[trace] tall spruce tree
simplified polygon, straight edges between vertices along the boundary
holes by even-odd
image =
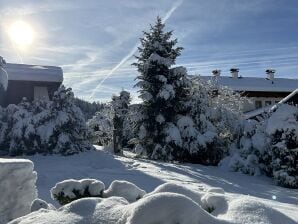
[[[145,151],[148,157],[154,159],[170,159],[176,147],[181,146],[181,137],[178,129],[174,123],[176,115],[176,111],[174,110],[175,100],[175,95],[174,84],[178,76],[174,76],[171,70],[171,66],[175,64],[176,57],[180,55],[182,48],[180,47],[176,47],[177,39],[172,39],[172,31],[168,32],[163,31],[165,26],[160,17],[158,17],[155,25],[150,27],[150,32],[144,32],[144,37],[140,39],[141,41],[141,47],[138,48],[139,52],[139,56],[137,56],[137,62],[133,64],[137,67],[139,74],[137,78],[140,81],[136,84],[140,89],[140,96],[143,100],[143,116],[139,123],[140,132],[138,137],[139,143],[138,148],[143,152]]]

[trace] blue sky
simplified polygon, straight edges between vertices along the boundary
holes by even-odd
[[[174,36],[178,38],[180,46],[185,47],[181,57],[177,60],[177,64],[186,66],[190,74],[210,75],[212,69],[221,69],[224,76],[229,74],[229,69],[234,66],[239,67],[241,76],[252,76],[265,77],[265,69],[271,67],[277,70],[277,77],[298,78],[298,0],[172,0],[81,0],[44,0],[40,1],[30,0],[0,0],[1,27],[0,40],[0,53],[8,62],[15,63],[20,62],[6,32],[8,25],[17,20],[22,20],[30,24],[36,33],[34,42],[30,49],[19,52],[24,63],[62,66],[64,71],[64,84],[73,88],[75,94],[83,99],[105,101],[122,89],[132,91],[132,95],[136,96],[137,89],[133,88],[136,71],[131,65],[134,60],[133,55],[143,31],[148,29],[150,23],[154,23],[156,16],[160,16],[166,19],[167,29],[174,30]]]

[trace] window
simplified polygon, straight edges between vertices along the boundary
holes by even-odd
[[[265,106],[268,106],[272,104],[272,102],[270,101],[265,101]]]
[[[49,100],[48,90],[47,87],[35,86],[34,89],[34,100],[42,99]]]
[[[258,109],[262,107],[262,101],[258,100],[256,102],[255,100],[255,105],[256,109]]]

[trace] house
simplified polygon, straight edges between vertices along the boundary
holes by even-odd
[[[40,99],[44,99],[48,100],[51,99],[54,93],[59,87],[63,81],[63,72],[60,67],[50,66],[29,65],[25,64],[14,64],[8,63],[6,64],[4,60],[0,58],[3,61],[0,63],[1,71],[0,71],[2,87],[0,90],[0,105],[4,107],[10,104],[16,104],[20,102],[25,97],[29,101]]]
[[[213,82],[217,85],[227,86],[233,90],[233,91],[238,92],[247,97],[251,102],[246,104],[243,112],[251,112],[257,110],[261,110],[267,107],[268,108],[279,102],[298,88],[298,79],[278,78],[275,77],[275,70],[271,69],[267,69],[265,77],[244,77],[239,75],[239,68],[230,68],[231,76],[221,76],[220,70],[214,70],[212,76],[201,76],[200,78],[204,80]]]
[[[268,106],[245,113],[245,119],[249,119],[262,120],[265,115],[266,117],[266,114],[274,112],[278,107],[281,104],[288,104],[296,106],[298,106],[298,87],[297,89],[273,106]]]

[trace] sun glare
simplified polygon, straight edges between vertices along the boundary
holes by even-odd
[[[34,38],[34,34],[33,30],[29,24],[25,22],[21,21],[17,21],[13,23],[12,23],[9,29],[9,34],[11,39],[16,46],[20,48],[25,48],[29,46],[33,43]]]

